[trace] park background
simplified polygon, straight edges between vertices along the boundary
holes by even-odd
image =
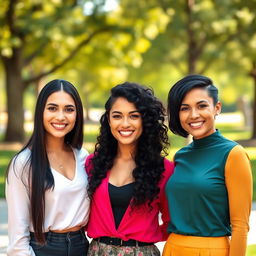
[[[38,91],[49,81],[56,78],[61,78],[71,81],[77,88],[83,101],[85,113],[85,147],[92,153],[98,132],[98,121],[111,87],[125,81],[135,81],[153,88],[157,97],[165,104],[170,87],[184,75],[196,73],[211,77],[220,91],[220,98],[223,104],[222,114],[217,118],[217,126],[226,137],[237,141],[245,147],[251,159],[254,181],[254,191],[256,179],[256,0],[89,0],[1,0],[0,5],[0,197],[4,199],[5,170],[10,159],[28,138],[33,128],[33,111]],[[188,143],[184,139],[170,134],[171,144],[169,158],[181,147]],[[249,245],[248,256],[256,255],[256,245]]]

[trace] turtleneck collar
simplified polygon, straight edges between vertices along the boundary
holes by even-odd
[[[208,146],[215,144],[216,144],[217,140],[221,138],[223,138],[223,137],[219,131],[220,130],[216,130],[215,132],[208,136],[200,139],[194,139],[193,137],[193,142],[191,144],[192,147],[196,148],[200,148]]]

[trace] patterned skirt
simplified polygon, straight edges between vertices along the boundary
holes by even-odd
[[[109,245],[93,240],[92,241],[89,246],[88,256],[160,256],[160,252],[156,246],[155,245],[143,246],[121,246]]]

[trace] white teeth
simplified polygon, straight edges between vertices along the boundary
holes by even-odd
[[[59,128],[60,129],[65,127],[65,124],[54,124],[52,125],[56,128]]]
[[[190,123],[190,126],[194,127],[198,127],[202,125],[204,123],[202,122],[193,122],[195,123]]]
[[[132,134],[134,132],[132,131],[120,131],[120,134],[124,136],[128,136]]]

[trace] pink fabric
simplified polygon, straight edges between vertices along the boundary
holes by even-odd
[[[121,238],[123,240],[134,239],[143,242],[156,242],[166,240],[168,236],[167,231],[167,227],[169,220],[168,205],[165,193],[165,186],[167,181],[173,172],[174,164],[166,159],[164,159],[165,171],[159,185],[160,189],[159,198],[153,201],[151,205],[153,208],[150,212],[147,205],[144,205],[139,208],[132,211],[130,205],[127,209],[117,230],[115,227],[114,217],[112,211],[108,188],[109,172],[96,191],[91,202],[90,216],[87,228],[87,233],[89,237],[94,238],[105,236]],[[86,160],[86,171],[89,172],[92,168],[90,159],[94,156],[91,154]],[[161,212],[163,224],[159,225],[159,212]]]

